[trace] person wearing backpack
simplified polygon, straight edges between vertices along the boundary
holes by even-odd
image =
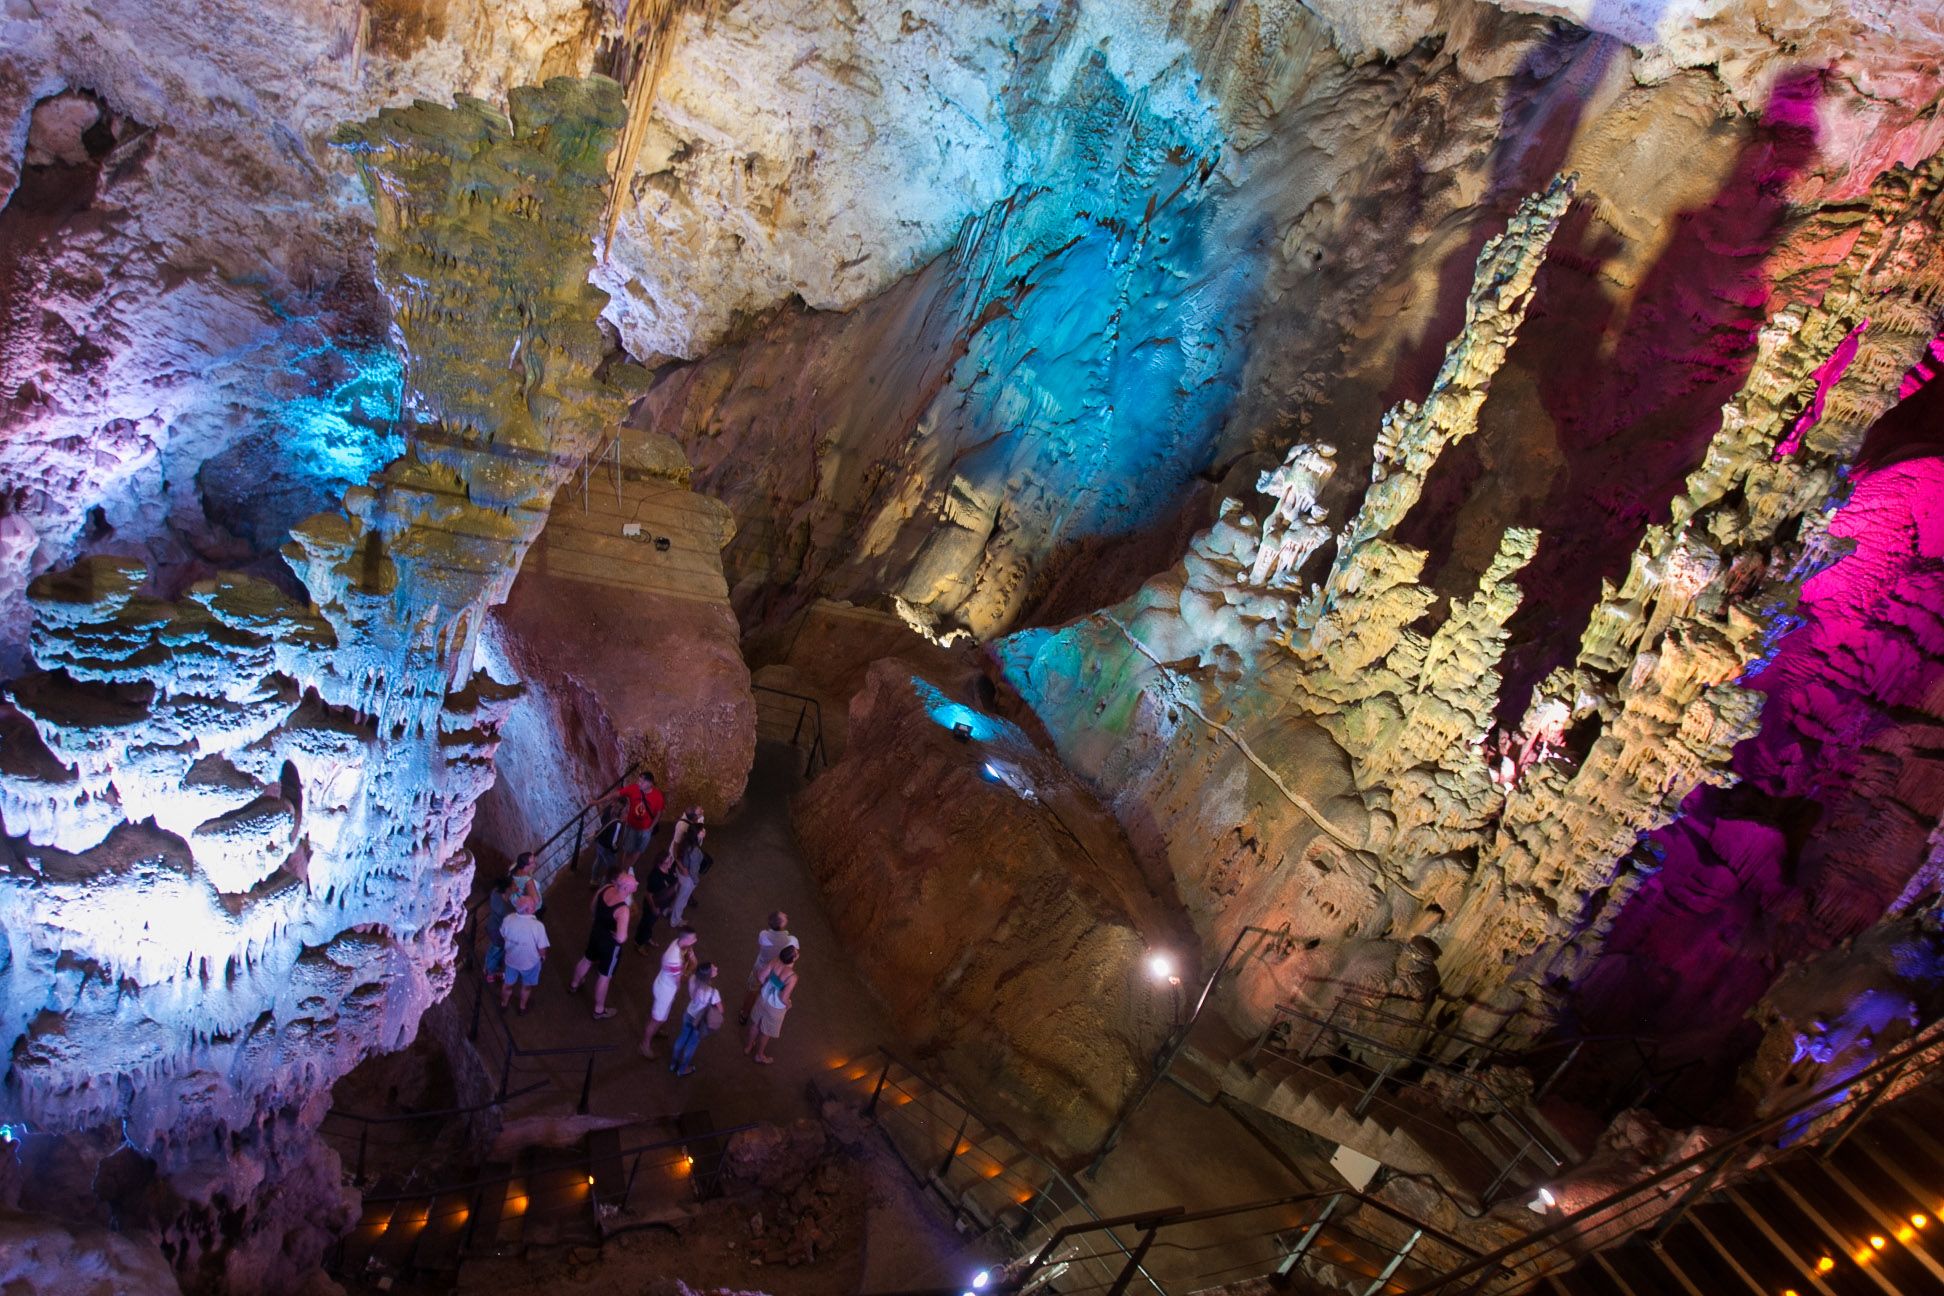
[[[711,863],[703,845],[706,838],[706,828],[695,824],[686,835],[679,835],[671,849],[676,871],[677,887],[669,913],[671,925],[678,927],[684,925],[685,914],[701,876]]]
[[[695,1072],[694,1059],[700,1042],[721,1028],[724,1021],[724,1007],[721,995],[713,984],[717,971],[715,963],[702,963],[689,979],[688,998],[681,1030],[675,1042],[671,1056],[670,1071],[679,1076],[688,1076]]]
[[[665,795],[656,787],[653,773],[643,770],[636,777],[619,788],[606,800],[621,806],[623,828],[620,844],[620,863],[624,870],[633,870],[647,850],[654,830],[664,811]]]
[[[591,874],[591,885],[597,890],[604,886],[618,871],[622,837],[624,828],[621,816],[616,806],[604,806],[602,823],[594,838],[595,862]]]

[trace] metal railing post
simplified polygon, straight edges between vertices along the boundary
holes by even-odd
[[[1337,1192],[1329,1198],[1320,1212],[1301,1236],[1294,1247],[1278,1266],[1276,1276],[1285,1277],[1294,1272],[1341,1202],[1342,1194]]]
[[[368,1141],[370,1129],[370,1121],[361,1122],[361,1129],[355,1177],[361,1181],[365,1178]]]
[[[1911,1059],[1907,1059],[1884,1078],[1882,1082],[1866,1096],[1858,1101],[1851,1111],[1841,1122],[1828,1140],[1818,1149],[1817,1158],[1826,1162],[1868,1114],[1877,1102],[1891,1089],[1907,1070]]]
[[[1302,1060],[1306,1062],[1312,1059],[1316,1048],[1322,1037],[1334,1023],[1338,1012],[1342,1004],[1342,998],[1340,994],[1333,1003],[1324,1023],[1312,1031],[1303,1051]]]
[[[1658,1243],[1684,1218],[1689,1209],[1712,1190],[1738,1149],[1736,1145],[1730,1145],[1716,1158],[1708,1164],[1682,1194],[1673,1207],[1648,1236],[1652,1242]]]
[[[583,1082],[576,1110],[578,1114],[586,1115],[589,1108],[592,1078],[595,1062],[595,1055],[590,1053],[587,1060]]]
[[[888,1079],[888,1075],[892,1065],[891,1061],[887,1059],[874,1086],[871,1096],[864,1108],[864,1113],[868,1116],[874,1116],[878,1105],[881,1093]]]
[[[478,1038],[481,1012],[485,995],[484,981],[475,978],[473,1006],[468,1034],[469,1041],[476,1042]]]
[[[790,742],[793,747],[799,742],[803,725],[807,715],[807,707],[799,704],[799,712]]]
[[[1384,1291],[1391,1278],[1407,1256],[1421,1238],[1424,1231],[1420,1228],[1415,1230],[1388,1262],[1380,1273],[1361,1296],[1377,1296]]]
[[[620,1208],[625,1211],[628,1207],[636,1177],[638,1173],[643,1152],[637,1151],[634,1157],[625,1184]]]
[[[964,1113],[957,1132],[954,1136],[934,1177],[941,1180],[946,1176],[957,1157],[971,1118],[969,1110]]]
[[[1359,1118],[1363,1117],[1379,1088],[1389,1077],[1398,1060],[1394,1057],[1386,1060],[1353,1109],[1352,1115]]]
[[[1495,1199],[1498,1191],[1509,1177],[1518,1163],[1533,1148],[1535,1140],[1529,1135],[1526,1142],[1518,1152],[1510,1156],[1484,1191],[1481,1203],[1488,1205]]]
[[[510,1072],[514,1056],[514,1045],[509,1036],[503,1056],[502,1073],[498,1096],[502,1102],[506,1099],[510,1082]]]
[[[569,870],[578,873],[578,863],[583,847],[584,824],[587,811],[584,807],[575,817],[575,833],[573,853],[570,857]]]
[[[1140,1270],[1141,1262],[1151,1247],[1160,1227],[1159,1223],[1151,1223],[1148,1227],[1109,1288],[1106,1296],[1123,1296],[1134,1277]]]
[[[1535,1090],[1532,1097],[1534,1101],[1544,1098],[1578,1057],[1585,1043],[1584,1039],[1576,1040],[1561,1062]]]
[[[1266,1025],[1248,1054],[1246,1061],[1252,1069],[1261,1050],[1267,1046],[1279,1022],[1283,1021],[1286,1011],[1283,1005],[1278,1004],[1274,1008],[1270,1022]]]

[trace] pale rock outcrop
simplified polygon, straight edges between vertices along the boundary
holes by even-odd
[[[8,839],[0,895],[8,951],[0,981],[0,1025],[13,1060],[0,1109],[42,1139],[109,1125],[156,1165],[182,1204],[178,1219],[158,1221],[180,1272],[223,1271],[230,1291],[283,1290],[347,1220],[311,1126],[287,1126],[287,1115],[371,1053],[409,1042],[426,1007],[449,991],[471,860],[462,847],[474,803],[491,782],[498,726],[518,688],[475,669],[475,638],[489,604],[502,600],[556,489],[626,404],[628,370],[601,377],[600,293],[587,284],[587,243],[604,191],[602,160],[621,116],[613,83],[560,81],[515,92],[510,117],[474,100],[450,109],[423,103],[344,130],[377,208],[379,273],[392,293],[394,341],[407,360],[408,455],[346,497],[346,512],[310,518],[285,551],[312,601],[300,603],[269,582],[233,574],[198,583],[176,604],[145,596],[138,564],[97,557],[32,582],[34,672],[10,685],[18,715],[0,759]],[[230,1155],[209,1162],[218,1135]]]

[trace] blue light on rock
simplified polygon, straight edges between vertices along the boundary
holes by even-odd
[[[387,348],[353,349],[337,347],[333,361],[349,370],[348,375],[319,395],[299,397],[287,403],[280,412],[293,462],[311,476],[344,484],[359,484],[404,452],[404,441],[394,427],[401,407],[402,365]],[[315,351],[300,358],[300,362],[317,358]]]
[[[983,742],[997,738],[1003,732],[999,721],[972,708],[950,700],[935,686],[914,676],[913,687],[931,718],[946,730],[952,731],[963,725],[968,727],[970,739]]]

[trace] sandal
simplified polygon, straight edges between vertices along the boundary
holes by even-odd
[[[758,1064],[765,1065],[769,1065],[774,1063],[775,1059],[767,1056],[756,1056],[752,1055],[752,1061]]]
[[[681,1069],[675,1073],[679,1077],[685,1077],[695,1074],[696,1068],[692,1066]]]
[[[605,1020],[618,1016],[618,1011],[611,1008],[602,1008],[594,1011],[592,1016],[597,1020]]]

